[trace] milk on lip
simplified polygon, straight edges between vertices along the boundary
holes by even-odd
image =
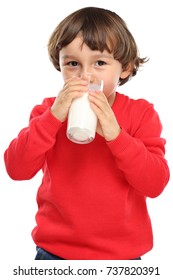
[[[88,93],[87,91],[84,95],[78,98],[74,99],[69,110],[68,117],[67,131],[67,135],[68,139],[75,143],[80,144],[85,144],[89,143],[93,141],[95,137],[96,128],[97,124],[97,117],[90,105],[88,98]],[[88,88],[93,91],[96,90],[103,90],[103,82],[102,80],[98,82],[94,80],[92,83],[89,83]]]

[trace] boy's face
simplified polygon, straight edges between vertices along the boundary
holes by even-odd
[[[100,79],[104,81],[104,86],[103,91],[107,98],[114,94],[116,88],[120,77],[125,78],[130,73],[123,72],[121,64],[116,60],[114,59],[113,54],[111,54],[105,50],[101,52],[97,50],[92,50],[85,44],[82,45],[83,41],[82,41],[81,37],[76,37],[70,44],[60,50],[59,57],[60,67],[64,81],[65,81],[73,76],[86,77],[86,74],[89,73],[96,75]]]

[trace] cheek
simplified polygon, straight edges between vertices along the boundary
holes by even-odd
[[[117,77],[113,77],[106,79],[104,79],[104,90],[103,90],[105,95],[108,97],[110,95],[114,92],[115,92],[116,89],[118,85],[119,77],[119,76]]]
[[[65,71],[62,69],[61,71],[62,77],[64,81],[68,80],[70,77],[70,76],[67,71]]]
[[[66,68],[63,68],[62,66],[61,73],[64,81],[69,79],[73,77],[73,76],[80,77],[80,72],[77,68],[75,69],[70,69],[70,70]]]

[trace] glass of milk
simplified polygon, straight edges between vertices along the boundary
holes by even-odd
[[[67,135],[68,139],[75,143],[80,144],[87,144],[93,141],[95,137],[97,122],[97,117],[90,105],[88,98],[88,92],[86,92],[83,96],[78,98],[74,99],[69,110],[68,116],[67,131]],[[88,84],[88,88],[90,91],[94,91],[98,90],[103,91],[103,81],[91,74],[87,74]]]

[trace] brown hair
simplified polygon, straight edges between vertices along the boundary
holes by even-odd
[[[101,8],[93,7],[87,7],[78,10],[69,15],[63,20],[59,24],[54,31],[51,36],[48,43],[48,49],[49,57],[56,69],[60,71],[59,60],[59,51],[73,41],[77,35],[81,35],[84,43],[92,50],[98,50],[102,52],[106,50],[111,53],[113,53],[114,58],[119,61],[122,65],[123,70],[126,70],[130,65],[131,69],[131,73],[128,77],[124,79],[120,79],[119,85],[122,85],[128,81],[130,77],[135,76],[140,66],[147,61],[147,59],[139,57],[136,43],[132,35],[128,29],[126,23],[115,13],[111,11]]]

